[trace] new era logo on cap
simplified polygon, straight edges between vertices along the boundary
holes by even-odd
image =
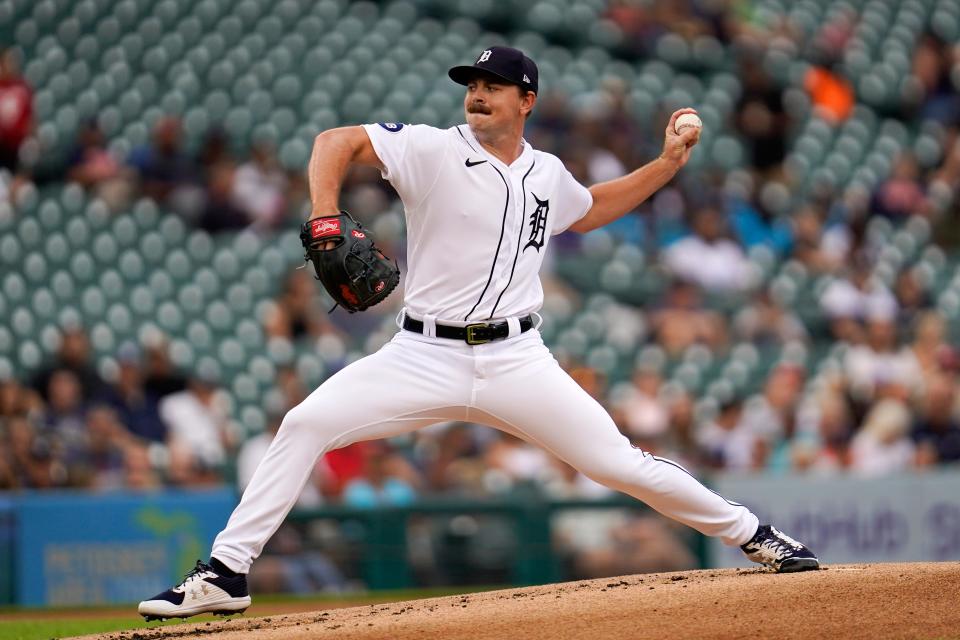
[[[509,47],[494,46],[482,51],[473,65],[464,65],[451,68],[448,73],[449,77],[459,84],[466,85],[481,71],[498,77],[510,83],[518,85],[528,91],[538,92],[538,69],[535,63],[520,50]]]

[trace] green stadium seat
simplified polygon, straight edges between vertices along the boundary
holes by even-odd
[[[100,356],[112,356],[118,346],[115,334],[111,328],[103,322],[98,322],[90,329],[90,343],[95,353]]]
[[[99,277],[99,285],[109,300],[117,300],[125,295],[125,289],[122,277],[116,269],[111,268],[102,272]]]
[[[207,306],[205,311],[205,315],[207,322],[212,329],[222,334],[232,330],[234,322],[234,315],[226,304],[220,300],[216,300]]]
[[[145,274],[145,270],[143,260],[139,254],[135,250],[128,249],[121,254],[118,263],[119,269],[124,278],[131,283],[141,282]]]
[[[274,336],[267,341],[267,355],[275,366],[288,366],[292,364],[295,356],[294,346],[289,339]]]
[[[183,314],[175,303],[168,301],[163,303],[157,308],[156,319],[160,327],[167,332],[173,335],[177,335],[183,330],[184,322]]]
[[[119,303],[114,303],[109,308],[107,312],[106,319],[108,324],[115,332],[120,337],[130,338],[135,328],[132,315],[129,309],[125,304]]]
[[[97,287],[92,286],[86,288],[82,293],[80,301],[81,309],[85,317],[90,318],[102,317],[106,310],[107,303],[103,292]]]
[[[237,324],[235,331],[236,337],[247,350],[254,352],[261,348],[263,344],[263,333],[261,328],[255,321],[238,314],[241,319]]]
[[[31,252],[26,255],[23,264],[23,273],[26,277],[27,281],[34,286],[38,284],[46,281],[49,272],[47,261],[41,252]]]
[[[271,291],[271,281],[265,270],[258,266],[254,266],[247,269],[243,277],[243,282],[250,287],[251,291],[257,296],[261,296],[265,295]]]
[[[232,392],[241,403],[247,403],[255,401],[259,396],[260,392],[260,388],[256,379],[248,374],[242,373],[233,378],[231,385]]]
[[[187,284],[176,290],[176,298],[182,311],[189,316],[194,317],[202,314],[205,308],[206,298],[202,289],[198,286],[194,284]]]
[[[40,347],[35,341],[28,339],[23,339],[18,342],[17,353],[17,357],[22,371],[34,371],[39,367],[43,360],[43,353]]]
[[[192,371],[194,369],[195,355],[194,350],[187,341],[180,338],[175,338],[170,341],[169,352],[171,361],[174,365],[182,370]]]
[[[57,304],[53,295],[49,289],[45,287],[41,287],[33,292],[31,303],[31,309],[35,317],[40,321],[46,321],[51,320],[55,317],[57,310]]]
[[[186,281],[194,275],[194,265],[188,255],[184,250],[177,248],[168,253],[164,262],[164,269],[177,281]]]
[[[157,297],[155,293],[146,285],[141,284],[133,287],[130,293],[129,301],[130,309],[137,315],[148,318],[153,318]]]

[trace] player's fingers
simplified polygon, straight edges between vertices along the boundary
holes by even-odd
[[[699,140],[701,129],[698,127],[691,127],[685,129],[680,135],[679,133],[680,140],[685,146],[689,147],[697,143]]]
[[[675,125],[677,118],[684,114],[688,113],[697,114],[697,111],[691,107],[683,108],[676,111],[672,114],[670,118],[667,126],[666,131],[668,135],[675,134]]]

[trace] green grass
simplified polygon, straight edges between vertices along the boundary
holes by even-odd
[[[46,640],[97,633],[218,620],[224,619],[216,616],[199,616],[185,621],[178,619],[146,623],[141,616],[117,616],[119,605],[106,605],[83,608],[27,609],[8,607],[0,608],[0,640]],[[297,603],[315,604],[318,609],[327,604],[347,603],[359,605],[420,599],[496,589],[503,587],[471,587],[441,588],[339,594],[293,595],[271,595],[255,596],[253,606],[247,613],[252,616],[266,615],[257,613],[256,604]],[[80,612],[87,614],[98,610],[103,612],[102,617],[92,617],[77,618],[70,615]],[[4,614],[17,613],[24,617],[17,620],[3,621]],[[130,605],[130,610],[134,611],[135,605]]]
[[[0,621],[0,637],[4,640],[44,640],[113,631],[143,628],[183,623],[179,620],[147,623],[140,616],[134,617],[78,619],[46,619],[42,618],[21,620],[6,622]],[[205,616],[189,620],[193,622],[216,619],[212,616]]]

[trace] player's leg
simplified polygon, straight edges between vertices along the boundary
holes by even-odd
[[[181,585],[140,604],[140,614],[152,617],[185,617],[204,612],[244,610],[250,601],[245,584],[233,583],[234,574],[243,576],[295,503],[321,454],[360,441],[387,437],[411,431],[439,421],[465,418],[463,406],[469,398],[472,368],[448,348],[401,333],[379,351],[342,369],[287,413],[263,461],[259,465],[227,525],[214,541],[211,564],[202,566]]]
[[[659,512],[694,528],[706,535],[718,537],[729,545],[746,545],[762,532],[757,517],[744,506],[726,499],[707,488],[675,462],[654,456],[632,447],[627,438],[621,434],[607,412],[563,371],[538,339],[514,340],[511,351],[501,350],[502,359],[491,353],[490,379],[477,396],[471,419],[485,421],[535,442],[596,481],[641,500]],[[492,372],[503,369],[504,375],[498,376]]]

